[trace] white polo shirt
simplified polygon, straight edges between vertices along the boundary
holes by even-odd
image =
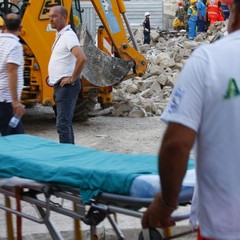
[[[61,78],[69,76],[72,76],[74,69],[76,60],[75,56],[71,53],[72,48],[80,45],[79,41],[75,32],[71,29],[70,25],[65,26],[60,32],[56,33],[56,38],[54,43],[52,47],[52,52],[49,63],[48,67],[49,79],[49,83],[53,85],[58,82]]]
[[[19,38],[12,34],[8,33],[1,33],[0,36],[0,102],[12,102],[12,99],[9,87],[8,75],[7,66],[8,63],[12,63],[18,65],[17,74],[18,79],[17,80],[17,89],[18,99],[20,99],[24,81],[23,78],[23,70],[24,64],[23,53],[23,49],[22,45],[19,41]]]
[[[197,182],[198,186],[196,190],[196,209],[202,236],[220,240],[240,240],[240,134],[240,69],[239,65],[240,47],[240,30],[239,30],[212,44],[202,46],[195,50],[183,69],[177,82],[169,102],[161,118],[163,120],[167,122],[174,122],[182,124],[192,129],[197,132],[196,145],[196,166]]]

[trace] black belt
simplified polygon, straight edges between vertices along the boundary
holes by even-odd
[[[78,77],[75,81],[69,84],[70,85],[75,85],[76,82],[80,80],[80,77]],[[61,80],[61,79],[57,81],[54,85],[55,86],[60,84]]]

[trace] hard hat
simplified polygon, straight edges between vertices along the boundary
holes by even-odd
[[[80,23],[80,22],[79,18],[75,15],[74,14],[73,19],[74,26],[78,26]]]
[[[197,0],[191,0],[190,3],[192,5],[195,3],[197,3]]]
[[[145,12],[145,17],[150,15],[150,13],[149,12]]]
[[[178,2],[178,6],[183,6],[183,3],[182,2]]]
[[[3,26],[4,24],[3,18],[0,16],[0,26]]]

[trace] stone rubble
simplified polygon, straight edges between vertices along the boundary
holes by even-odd
[[[153,30],[151,33],[151,38],[152,40],[150,45],[143,45],[142,40],[143,38],[141,29],[138,29],[134,34],[139,45],[140,51],[147,59],[149,63],[148,68],[143,78],[137,77],[124,81],[113,87],[113,106],[106,113],[119,117],[130,117],[135,118],[155,116],[160,116],[162,113],[168,101],[173,88],[182,68],[193,51],[195,49],[201,44],[209,44],[218,34],[226,35],[227,29],[227,22],[219,22],[210,28],[207,33],[202,33],[197,36],[194,41],[188,41],[186,34],[175,32],[162,33],[158,30]],[[95,114],[91,114],[92,117]]]

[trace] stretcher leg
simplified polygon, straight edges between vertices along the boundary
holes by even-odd
[[[17,235],[17,240],[22,240],[22,217],[17,215],[16,218]],[[15,191],[16,205],[16,210],[21,213],[21,198],[20,194],[21,192],[21,188],[19,187],[15,187]]]
[[[165,228],[163,232],[164,232],[164,236],[167,238],[171,237],[171,229],[172,228],[168,227],[166,228]]]
[[[163,238],[159,231],[157,229],[153,228],[150,228],[146,229],[142,229],[142,231],[140,232],[138,240],[157,240],[170,239],[168,238]]]
[[[116,234],[117,235],[119,240],[125,240],[125,238],[123,234],[119,228],[117,224],[114,220],[110,215],[111,214],[107,214],[107,217]],[[115,213],[114,216],[115,218]]]
[[[151,240],[150,237],[150,233],[149,229],[144,229],[142,230],[143,240]]]
[[[79,220],[75,219],[74,222],[75,236],[75,240],[83,240],[83,238],[81,232],[81,224]],[[75,213],[77,210],[77,208],[76,203],[73,203],[73,208]]]
[[[13,224],[12,215],[11,213],[6,211],[6,218],[7,232],[8,240],[14,240],[14,235]],[[11,201],[9,197],[5,196],[5,205],[7,208],[11,208]]]
[[[53,240],[64,240],[60,233],[59,232],[55,227],[51,221],[50,222],[49,218],[45,218],[45,211],[40,207],[36,206],[37,209],[39,213],[42,218],[43,220],[44,218],[44,223],[46,226]]]
[[[98,240],[99,239],[97,235],[96,228],[96,226],[92,226],[91,224],[90,230],[91,240]]]

